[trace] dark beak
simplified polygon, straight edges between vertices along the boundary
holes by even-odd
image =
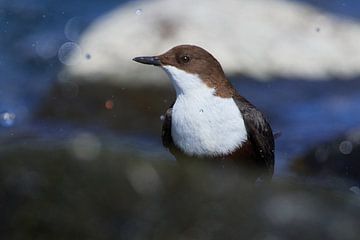
[[[160,60],[158,56],[146,56],[144,57],[137,57],[133,58],[133,60],[140,63],[152,65],[156,66],[160,66],[161,64]]]

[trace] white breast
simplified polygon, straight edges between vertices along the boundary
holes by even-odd
[[[177,98],[172,110],[172,126],[171,133],[175,144],[186,153],[190,155],[203,156],[219,156],[229,154],[239,147],[247,138],[246,130],[242,116],[237,106],[232,98],[222,98],[214,95],[215,90],[206,86],[197,75],[187,73],[174,67],[166,66],[165,69],[168,73],[173,81],[177,94]]]

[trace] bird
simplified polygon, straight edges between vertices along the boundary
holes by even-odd
[[[233,162],[240,166],[255,172],[256,178],[266,181],[270,181],[274,171],[274,136],[270,125],[263,113],[238,92],[227,78],[218,60],[206,50],[198,46],[192,45],[180,45],[174,47],[162,54],[154,56],[144,56],[132,58],[135,62],[161,67],[167,74],[176,92],[176,99],[165,112],[162,128],[162,143],[178,160],[183,159],[190,161],[204,159],[215,162]]]

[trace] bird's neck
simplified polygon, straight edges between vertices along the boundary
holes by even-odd
[[[207,93],[210,95],[214,95],[219,96],[225,98],[230,98],[234,96],[235,91],[231,84],[225,77],[223,73],[206,75],[198,74],[194,73],[190,73],[172,66],[163,66],[163,68],[168,75],[176,91],[177,96],[182,95],[194,95]]]

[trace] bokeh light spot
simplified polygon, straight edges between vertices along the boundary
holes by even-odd
[[[66,65],[75,65],[79,63],[81,59],[82,53],[82,51],[79,45],[73,42],[66,42],[59,48],[58,55],[60,62]]]
[[[9,112],[4,112],[0,113],[0,122],[1,126],[6,127],[10,127],[14,124],[16,116],[15,113]]]
[[[107,100],[105,103],[105,108],[108,110],[112,110],[114,106],[114,104],[113,100]]]
[[[347,155],[351,153],[353,149],[353,145],[352,142],[351,142],[347,140],[343,141],[342,141],[339,146],[339,150],[342,154]]]

